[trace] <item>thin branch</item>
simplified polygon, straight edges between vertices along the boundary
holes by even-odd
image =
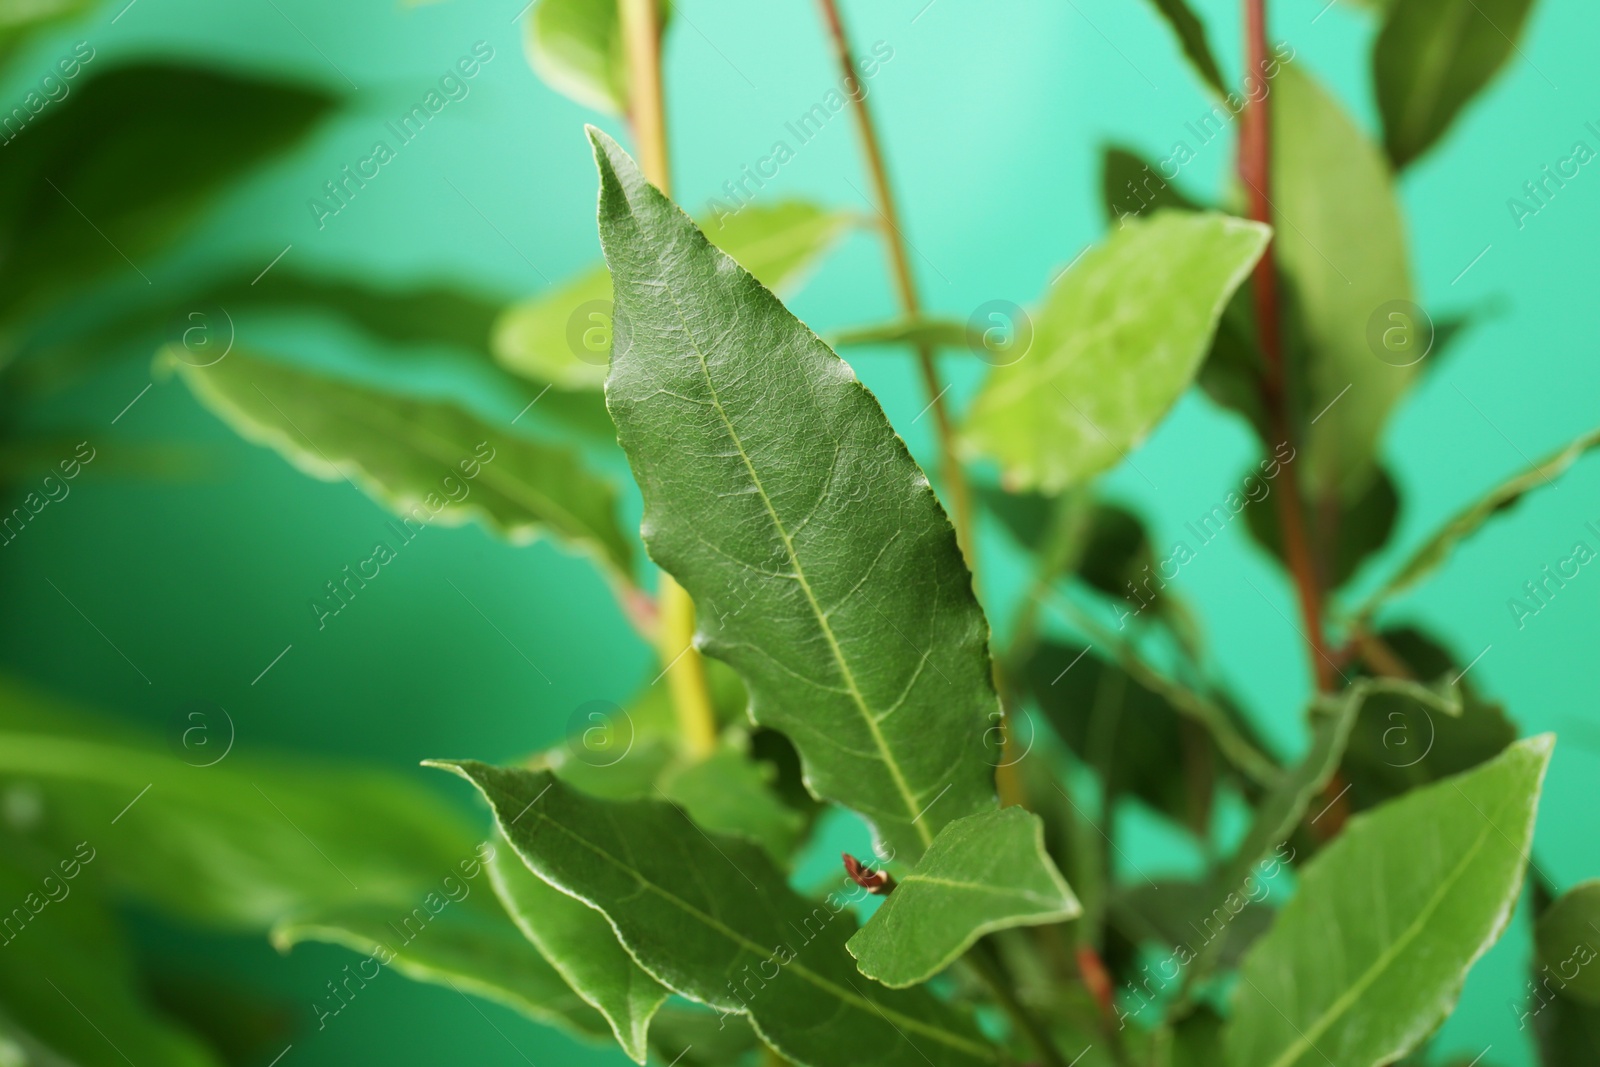
[[[1316,690],[1330,692],[1333,683],[1323,626],[1321,590],[1317,567],[1308,536],[1297,466],[1293,462],[1283,465],[1283,488],[1275,497],[1288,565],[1295,584]],[[1265,250],[1254,271],[1253,284],[1258,331],[1266,365],[1261,384],[1262,398],[1274,436],[1292,445],[1296,436],[1289,412],[1274,240]],[[1271,134],[1272,96],[1268,94],[1248,104],[1243,113],[1239,141],[1238,172],[1247,193],[1251,218],[1271,225]],[[1244,0],[1248,70],[1263,70],[1267,61],[1265,0]]]
[[[846,88],[854,87],[851,96],[863,155],[874,189],[890,271],[902,311],[909,320],[920,317],[920,301],[909,262],[898,210],[887,173],[885,161],[865,93],[860,89],[859,76],[845,30],[835,0],[818,0],[824,24],[830,37]],[[956,454],[953,427],[934,357],[933,347],[924,343],[916,347],[920,374],[933,415],[940,454],[940,477],[950,497],[953,524],[976,583],[977,559],[972,537],[972,501],[970,489]]]

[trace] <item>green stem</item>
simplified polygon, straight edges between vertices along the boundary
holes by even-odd
[[[885,161],[865,92],[851,93],[858,132],[864,158],[874,190],[890,271],[902,311],[909,320],[921,317],[920,302]],[[930,344],[916,345],[919,370],[934,419],[940,455],[940,475],[950,499],[952,522],[977,587],[977,563],[972,526],[972,501],[970,488],[956,453],[954,428]],[[819,0],[822,16],[846,85],[858,85],[859,77],[836,0]]]
[[[662,571],[658,596],[657,651],[666,672],[685,753],[693,759],[704,758],[714,750],[717,732],[713,705],[700,653],[692,645],[695,628],[695,606],[688,594],[671,576]],[[671,175],[667,141],[663,83],[660,60],[661,34],[658,0],[617,0],[629,72],[629,119],[638,143],[641,167],[646,178],[670,197]]]

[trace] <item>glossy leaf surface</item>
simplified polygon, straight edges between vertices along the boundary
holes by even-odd
[[[606,398],[644,499],[643,536],[653,558],[688,590],[700,608],[698,645],[733,666],[747,683],[752,718],[787,733],[801,755],[812,792],[863,813],[903,860],[915,861],[945,823],[994,805],[993,766],[984,739],[997,702],[990,676],[986,623],[948,520],[924,476],[874,400],[846,365],[733,260],[709,244],[687,217],[644,180],[625,153],[597,130],[593,135],[601,174],[600,231],[630,336],[614,355]]]
[[[1264,249],[1268,232],[1263,226],[1219,215],[1171,212],[1129,221],[1057,279],[1033,320],[1032,346],[1018,361],[995,369],[975,403],[965,430],[965,451],[997,460],[1009,487],[1055,492],[1077,484],[1125,459],[1190,384],[1208,349],[1222,309]]]
[[[625,1052],[639,1064],[645,1061],[650,1021],[670,993],[629,957],[601,912],[547,884],[527,867],[514,849],[501,837],[487,867],[496,893],[519,928],[576,993],[602,1013]]]
[[[889,991],[857,973],[844,945],[855,926],[842,897],[815,904],[797,895],[761,849],[741,839],[703,833],[676,808],[658,801],[606,801],[573,791],[547,772],[495,768],[475,761],[436,761],[473,782],[486,796],[504,833],[531,869],[547,882],[603,911],[630,954],[654,977],[673,990],[722,1011],[748,1015],[763,1039],[801,1067],[845,1067],[859,1063],[858,1049],[871,1047],[874,1062],[889,1067],[941,1067],[992,1062],[994,1054],[970,1023],[922,990]]]
[[[1081,913],[1079,904],[1046,851],[1040,818],[1016,806],[966,817],[946,826],[913,871],[898,878],[896,887],[847,946],[863,974],[895,989],[922,983],[949,966],[982,936],[1000,929],[1063,922]]]
[[[1302,869],[1298,893],[1280,912],[1272,929],[1247,955],[1226,1039],[1230,1062],[1238,1067],[1286,1067],[1334,1062],[1349,1067],[1373,1067],[1399,1058],[1430,1034],[1455,1003],[1468,968],[1502,933],[1520,890],[1540,789],[1554,739],[1546,735],[1514,744],[1504,755],[1474,771],[1415,791],[1387,805],[1353,818],[1331,844]]]
[[[520,375],[566,390],[599,389],[604,382],[616,332],[611,276],[604,263],[589,269],[553,290],[511,307],[495,325],[493,347],[497,360]],[[799,200],[769,205],[748,205],[735,214],[704,223],[706,236],[768,287],[778,291],[796,287],[853,223],[851,215]]]

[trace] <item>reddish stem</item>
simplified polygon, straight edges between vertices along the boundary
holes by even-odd
[[[1333,663],[1328,655],[1322,620],[1321,592],[1316,562],[1309,541],[1297,468],[1292,461],[1282,466],[1283,491],[1274,494],[1289,567],[1296,588],[1303,630],[1309,649],[1314,684],[1319,691],[1330,691],[1333,686]],[[1274,242],[1267,246],[1253,273],[1253,289],[1259,338],[1266,364],[1261,383],[1262,399],[1273,436],[1292,445],[1296,436],[1289,412]],[[1238,174],[1247,191],[1250,218],[1270,225],[1274,219],[1271,197],[1271,97],[1270,93],[1250,102],[1243,111],[1239,142]],[[1264,72],[1268,66],[1265,21],[1265,0],[1244,0],[1247,61],[1251,72]]]

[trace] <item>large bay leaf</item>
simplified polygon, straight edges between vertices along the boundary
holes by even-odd
[[[1269,233],[1265,226],[1216,214],[1161,211],[1147,219],[1130,219],[1055,281],[1034,319],[1032,348],[1016,362],[995,369],[975,403],[965,428],[964,452],[996,459],[1009,486],[1055,492],[1084,481],[1124,459],[1188,387],[1208,350],[1223,307],[1264,250]]]
[[[701,609],[697,643],[744,677],[754,720],[787,733],[801,756],[812,792],[863,813],[903,859],[914,862],[946,822],[994,806],[992,757],[984,740],[998,703],[990,676],[987,626],[951,527],[923,473],[853,372],[763,286],[705,239],[686,216],[641,177],[632,161],[608,137],[593,131],[601,180],[600,228],[628,335],[613,357],[606,398],[644,499],[643,537],[653,557],[689,591]]]
[[[611,275],[601,263],[548,292],[510,307],[494,326],[492,347],[497,359],[511,371],[565,390],[598,390],[605,380],[614,330]],[[796,286],[853,222],[851,215],[802,201],[782,201],[769,205],[749,204],[736,213],[702,223],[707,237],[768,287],[779,291]]]
[[[803,1067],[854,1067],[865,1048],[881,1067],[942,1067],[993,1062],[994,1053],[971,1024],[923,990],[888,990],[858,974],[844,946],[854,927],[846,899],[834,893],[822,904],[800,898],[763,850],[742,839],[704,833],[675,808],[659,801],[605,801],[572,790],[548,772],[497,768],[474,761],[436,761],[474,783],[488,799],[503,833],[538,877],[603,912],[627,951],[654,977],[673,990],[724,1012],[747,1014],[760,1035],[780,1053]]]
[[[1443,564],[1457,544],[1471,536],[1491,518],[1513,507],[1528,493],[1543,486],[1550,485],[1586,452],[1600,445],[1600,427],[1579,437],[1563,448],[1503,482],[1481,498],[1459,511],[1422,544],[1366,602],[1357,613],[1358,617],[1367,618],[1383,603],[1412,587]]]
[[[526,866],[515,850],[501,837],[488,867],[496,893],[520,929],[579,996],[602,1013],[625,1052],[639,1064],[645,1062],[650,1021],[670,992],[642,969],[624,949],[601,912],[549,885]]]
[[[1274,84],[1274,224],[1278,257],[1292,283],[1309,349],[1305,371],[1306,405],[1312,417],[1305,461],[1314,490],[1353,499],[1373,476],[1375,453],[1387,416],[1418,372],[1418,365],[1396,366],[1382,359],[1367,338],[1374,315],[1389,326],[1385,305],[1413,299],[1401,214],[1387,160],[1330,95],[1296,63],[1284,66]]]
[[[173,345],[160,358],[179,372],[198,398],[246,438],[272,447],[302,471],[323,480],[351,478],[402,518],[422,524],[460,525],[475,517],[517,543],[547,532],[590,553],[621,580],[629,576],[631,549],[617,522],[615,492],[603,479],[587,470],[575,450],[514,435],[449,402],[402,396],[236,351],[207,366],[195,366],[192,353]]]
[[[1441,137],[1471,98],[1484,88],[1512,54],[1534,0],[1393,0],[1374,45],[1372,60],[1378,107],[1383,119],[1386,151],[1397,170],[1421,156]]]
[[[985,934],[1006,928],[1062,922],[1080,915],[1080,905],[1046,851],[1041,818],[1016,806],[972,815],[947,825],[911,873],[902,876],[883,904],[847,944],[862,973],[894,989],[924,982],[950,965]]]
[[[1427,1037],[1454,1005],[1467,971],[1504,930],[1521,886],[1541,784],[1553,744],[1550,734],[1514,744],[1503,756],[1468,773],[1422,788],[1350,821],[1336,840],[1302,869],[1299,890],[1243,962],[1234,1013],[1226,1034],[1229,1062],[1238,1067],[1288,1067],[1332,1063],[1345,1067],[1373,1067],[1394,1061]]]

